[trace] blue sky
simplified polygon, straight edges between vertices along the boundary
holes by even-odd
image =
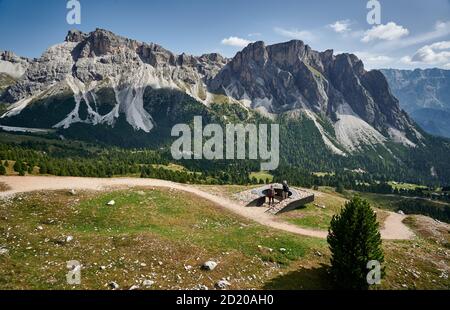
[[[176,53],[184,52],[196,55],[211,52],[218,52],[230,58],[250,41],[262,40],[269,44],[296,39],[301,39],[317,50],[333,49],[337,52],[353,52],[363,59],[368,68],[392,67],[399,68],[433,67],[450,68],[450,0],[381,0],[381,25],[373,26],[368,24],[366,18],[368,11],[366,7],[368,0],[311,0],[307,1],[297,0],[149,0],[81,0],[81,25],[69,25],[66,21],[66,0],[0,0],[0,50],[11,50],[19,55],[38,58],[46,48],[63,41],[68,30],[74,28],[89,32],[97,28],[104,28],[124,36],[147,42],[155,42]]]

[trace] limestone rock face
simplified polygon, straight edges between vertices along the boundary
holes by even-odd
[[[101,28],[89,33],[72,30],[67,34],[65,42],[50,47],[39,59],[28,60],[3,51],[0,55],[0,72],[7,71],[14,73],[19,80],[4,91],[0,101],[12,104],[2,118],[11,120],[7,123],[14,126],[14,118],[26,111],[30,105],[38,100],[49,103],[44,99],[63,94],[72,94],[75,102],[71,112],[62,106],[50,127],[66,129],[76,123],[115,125],[119,116],[124,116],[128,124],[138,131],[150,132],[156,125],[156,116],[149,113],[150,109],[144,103],[144,93],[146,89],[173,89],[184,93],[207,106],[217,100],[239,104],[272,117],[282,114],[295,115],[303,113],[314,122],[321,134],[326,145],[336,154],[344,155],[345,151],[357,149],[364,144],[383,144],[387,138],[412,147],[420,143],[421,137],[406,113],[400,109],[398,100],[393,96],[385,77],[380,71],[366,71],[363,64],[355,55],[349,54],[334,55],[332,49],[321,52],[315,51],[301,41],[297,40],[268,46],[263,41],[250,44],[230,60],[216,53],[194,56],[185,54],[177,55],[154,43],[145,43],[122,37]],[[326,132],[319,118],[329,121],[334,132]]]
[[[220,92],[238,100],[247,100],[251,108],[261,108],[268,112],[276,114],[297,109],[306,109],[337,119],[338,114],[351,114],[357,116],[380,131],[388,130],[391,126],[402,131],[412,129],[412,123],[406,114],[400,109],[398,101],[391,93],[386,80],[380,71],[366,71],[363,64],[355,55],[349,54],[334,55],[332,49],[321,53],[313,50],[301,41],[296,40],[289,42],[267,46],[262,42],[253,43],[237,54],[211,82],[210,87],[213,92]]]
[[[98,29],[88,35],[76,30],[69,31],[65,42],[51,47],[38,59],[32,62],[26,73],[25,77],[8,91],[8,102],[14,102],[35,94],[55,83],[63,81],[69,77],[78,80],[87,86],[91,83],[102,81],[113,86],[130,83],[133,78],[145,78],[144,84],[156,87],[172,87],[184,90],[196,98],[203,100],[199,95],[201,88],[206,93],[206,81],[216,75],[228,60],[217,54],[209,54],[197,57],[184,54],[176,55],[160,46],[152,43],[148,44],[121,37],[103,29]],[[2,59],[10,60],[9,54],[2,55]]]
[[[77,43],[83,41],[86,37],[86,35],[80,31],[75,29],[74,30],[70,30],[67,35],[65,41],[68,42],[75,42]]]
[[[146,88],[150,87],[155,89],[168,88],[179,90],[184,92],[201,102],[206,102],[208,98],[207,82],[218,73],[228,60],[217,54],[209,54],[197,57],[184,54],[176,55],[160,46],[152,43],[148,44],[121,37],[102,29],[98,29],[88,34],[75,30],[69,31],[65,42],[51,47],[38,59],[30,62],[25,73],[19,81],[7,89],[2,100],[12,104],[26,100],[33,101],[35,97],[44,98],[63,92],[73,92],[77,108],[64,119],[55,119],[54,128],[69,128],[73,123],[82,122],[113,125],[120,114],[125,114],[127,122],[137,130],[151,131],[155,123],[143,106],[143,95]],[[113,107],[107,114],[96,111],[97,95],[103,89],[110,89],[114,91],[115,102],[110,103]],[[4,118],[18,115],[27,106],[18,104],[19,108],[7,112]],[[89,114],[87,118],[80,117],[80,109],[85,103]],[[7,54],[3,58],[10,60],[12,58]]]
[[[10,51],[0,51],[0,73],[6,74],[11,77],[16,79],[22,77],[25,72],[29,66],[30,60],[26,58],[17,56],[17,55]]]

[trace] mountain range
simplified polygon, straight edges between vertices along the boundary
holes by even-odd
[[[450,70],[446,70],[434,68],[423,70],[419,69],[413,70],[401,70],[389,69],[381,70],[386,77],[395,96],[400,100],[400,104],[423,129],[432,134],[450,138]]]
[[[170,129],[173,124],[192,121],[194,115],[204,115],[208,121],[226,122],[232,119],[243,122],[255,121],[278,122],[282,124],[281,146],[284,163],[314,169],[359,168],[370,172],[397,175],[401,174],[408,178],[431,179],[450,178],[449,158],[437,161],[430,158],[430,154],[448,154],[449,146],[447,141],[432,137],[425,132],[402,110],[383,73],[377,70],[366,71],[362,61],[352,54],[335,54],[331,49],[320,53],[298,40],[272,45],[261,42],[251,43],[230,60],[216,53],[199,56],[177,55],[156,44],[140,42],[119,36],[107,30],[98,29],[88,34],[75,30],[69,32],[64,42],[51,47],[38,59],[26,59],[7,52],[0,53],[0,101],[3,109],[0,124],[4,126],[51,129],[63,137],[131,147],[165,146],[170,139]]]

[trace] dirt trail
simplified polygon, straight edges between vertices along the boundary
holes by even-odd
[[[406,239],[411,239],[414,237],[414,233],[402,222],[408,216],[390,212],[388,211],[389,215],[385,220],[384,224],[384,228],[380,231],[383,239],[389,240]],[[400,235],[403,238],[399,238]]]
[[[130,187],[145,186],[171,188],[193,194],[210,201],[220,206],[237,214],[266,226],[285,231],[301,235],[320,238],[326,238],[328,232],[319,230],[305,229],[291,224],[276,221],[275,216],[267,214],[263,208],[254,208],[244,207],[226,198],[208,193],[192,186],[180,184],[168,181],[153,179],[123,178],[100,179],[96,178],[54,177],[48,177],[32,176],[20,177],[11,176],[7,177],[0,177],[0,181],[8,185],[11,189],[4,192],[0,192],[0,197],[21,193],[43,190],[63,190],[67,189],[82,190],[102,190],[113,187]],[[385,227],[381,232],[383,239],[396,240],[402,240],[414,238],[414,234],[401,222],[405,217],[391,212],[385,223]]]

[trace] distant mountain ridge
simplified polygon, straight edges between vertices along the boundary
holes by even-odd
[[[431,134],[450,137],[450,70],[438,69],[423,69],[409,70],[385,69],[381,70],[386,77],[395,96],[399,99],[401,107],[409,113],[419,125]]]

